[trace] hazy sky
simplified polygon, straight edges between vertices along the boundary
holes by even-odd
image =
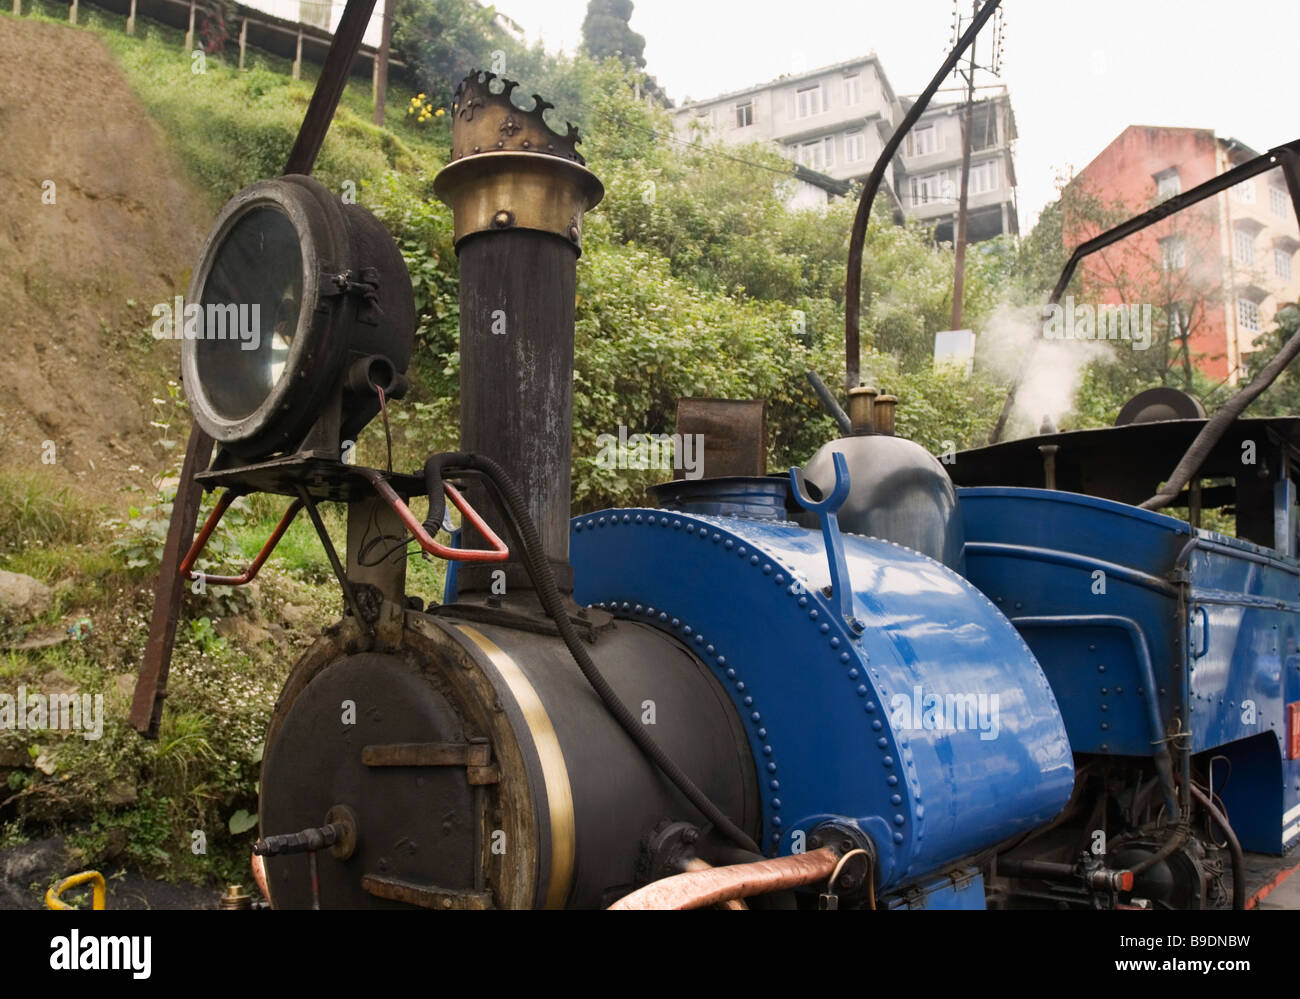
[[[1009,86],[1020,134],[1016,149],[1022,231],[1027,231],[1041,207],[1055,196],[1054,177],[1071,166],[1079,170],[1129,124],[1206,127],[1260,150],[1300,137],[1300,114],[1294,104],[1300,85],[1295,46],[1300,36],[1300,3],[1295,0],[1089,0],[1005,0],[1004,82]],[[953,0],[637,0],[631,25],[646,38],[647,66],[675,101],[704,98],[765,81],[800,68],[811,69],[876,51],[897,94],[915,94],[929,81],[950,46]],[[549,49],[574,50],[580,41],[587,0],[496,0],[497,9],[521,23],[531,42],[540,36]],[[960,0],[963,13],[969,13],[971,0]]]

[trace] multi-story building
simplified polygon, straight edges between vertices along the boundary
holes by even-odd
[[[937,242],[952,242],[959,203],[963,154],[964,102],[929,106],[906,137],[895,164],[895,181],[904,214],[934,225]],[[967,240],[974,243],[1001,234],[1019,235],[1013,143],[1017,136],[1014,114],[1005,86],[996,93],[975,101],[971,110],[971,154],[967,190]],[[904,114],[912,107],[913,101],[904,98],[900,109]]]
[[[700,101],[688,101],[674,113],[677,133],[685,139],[700,131],[731,145],[765,141],[802,167],[791,203],[798,206],[823,204],[832,196],[846,193],[848,181],[864,181],[912,101],[896,96],[878,57],[873,52],[863,57]],[[937,241],[951,241],[957,209],[962,155],[961,103],[929,107],[908,137],[882,187],[899,213],[935,224]],[[1010,103],[1004,87],[999,94],[977,102],[974,109],[974,139],[968,195],[968,240],[975,241],[1018,230],[1012,145],[1017,133]]]
[[[1168,298],[1147,303],[1165,309],[1184,329],[1193,363],[1212,379],[1236,383],[1245,372],[1245,358],[1282,305],[1300,300],[1300,267],[1295,258],[1300,245],[1300,227],[1280,168],[1247,181],[1128,239],[1108,257],[1102,287],[1127,286],[1126,297]],[[1129,126],[1072,181],[1110,206],[1121,205],[1132,215],[1216,176],[1258,153],[1236,140],[1218,137],[1210,129]],[[1066,243],[1070,247],[1093,232],[1066,228]],[[1084,273],[1099,278],[1095,265]]]
[[[829,192],[843,192],[845,181],[866,178],[894,127],[899,102],[877,56],[872,52],[864,57],[808,72],[783,76],[773,81],[704,100],[687,102],[675,111],[675,126],[680,136],[689,139],[701,129],[728,144],[773,143],[783,155],[806,168],[791,202],[798,205],[825,204]],[[818,175],[841,184],[818,183]]]

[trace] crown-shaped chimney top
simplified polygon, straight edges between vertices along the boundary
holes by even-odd
[[[552,130],[543,117],[543,112],[555,106],[538,95],[533,95],[534,107],[526,111],[512,104],[511,95],[518,83],[484,70],[476,70],[467,75],[457,87],[452,105],[453,120],[451,161],[455,162],[469,156],[502,151],[535,153],[554,156],[585,165],[585,159],[576,151],[580,139],[577,127],[567,122],[567,135],[562,135]],[[491,83],[499,78],[503,87],[494,92]]]

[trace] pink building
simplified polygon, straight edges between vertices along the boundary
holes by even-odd
[[[1082,277],[1103,301],[1154,305],[1189,331],[1189,348],[1194,364],[1210,378],[1237,383],[1258,334],[1271,326],[1278,307],[1300,299],[1300,268],[1294,257],[1300,246],[1300,227],[1280,169],[1258,176],[1145,230],[1085,262]],[[1259,154],[1236,140],[1220,138],[1207,129],[1129,126],[1071,181],[1109,207],[1120,201],[1128,214],[1136,214],[1210,179]],[[1095,233],[1084,223],[1066,221],[1065,238],[1068,249]]]

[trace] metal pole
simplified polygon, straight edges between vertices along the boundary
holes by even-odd
[[[862,258],[872,205],[887,171],[907,134],[925,109],[943,81],[958,63],[962,54],[974,41],[978,33],[1000,4],[1000,0],[988,0],[982,8],[934,77],[888,140],[863,188],[850,237],[845,288],[846,304],[845,346],[846,350],[846,388],[857,386],[860,370],[860,329]]]
[[[971,152],[975,69],[975,47],[972,43],[968,64],[967,91],[962,128],[963,150],[958,211],[955,222],[954,241],[955,257],[952,314],[950,328],[956,330],[961,328],[964,290],[964,266],[966,251],[968,188]],[[980,0],[973,0],[973,14],[978,14]]]
[[[179,571],[181,560],[189,548],[203,492],[193,476],[206,468],[215,442],[195,423],[191,430],[171,515],[155,590],[154,608],[140,674],[134,693],[129,720],[133,728],[155,739],[160,722],[172,649],[184,593],[185,581]]]
[[[383,10],[380,48],[376,58],[376,65],[374,123],[379,126],[383,126],[385,122],[385,109],[388,80],[388,65],[392,26],[392,0],[385,0]]]

